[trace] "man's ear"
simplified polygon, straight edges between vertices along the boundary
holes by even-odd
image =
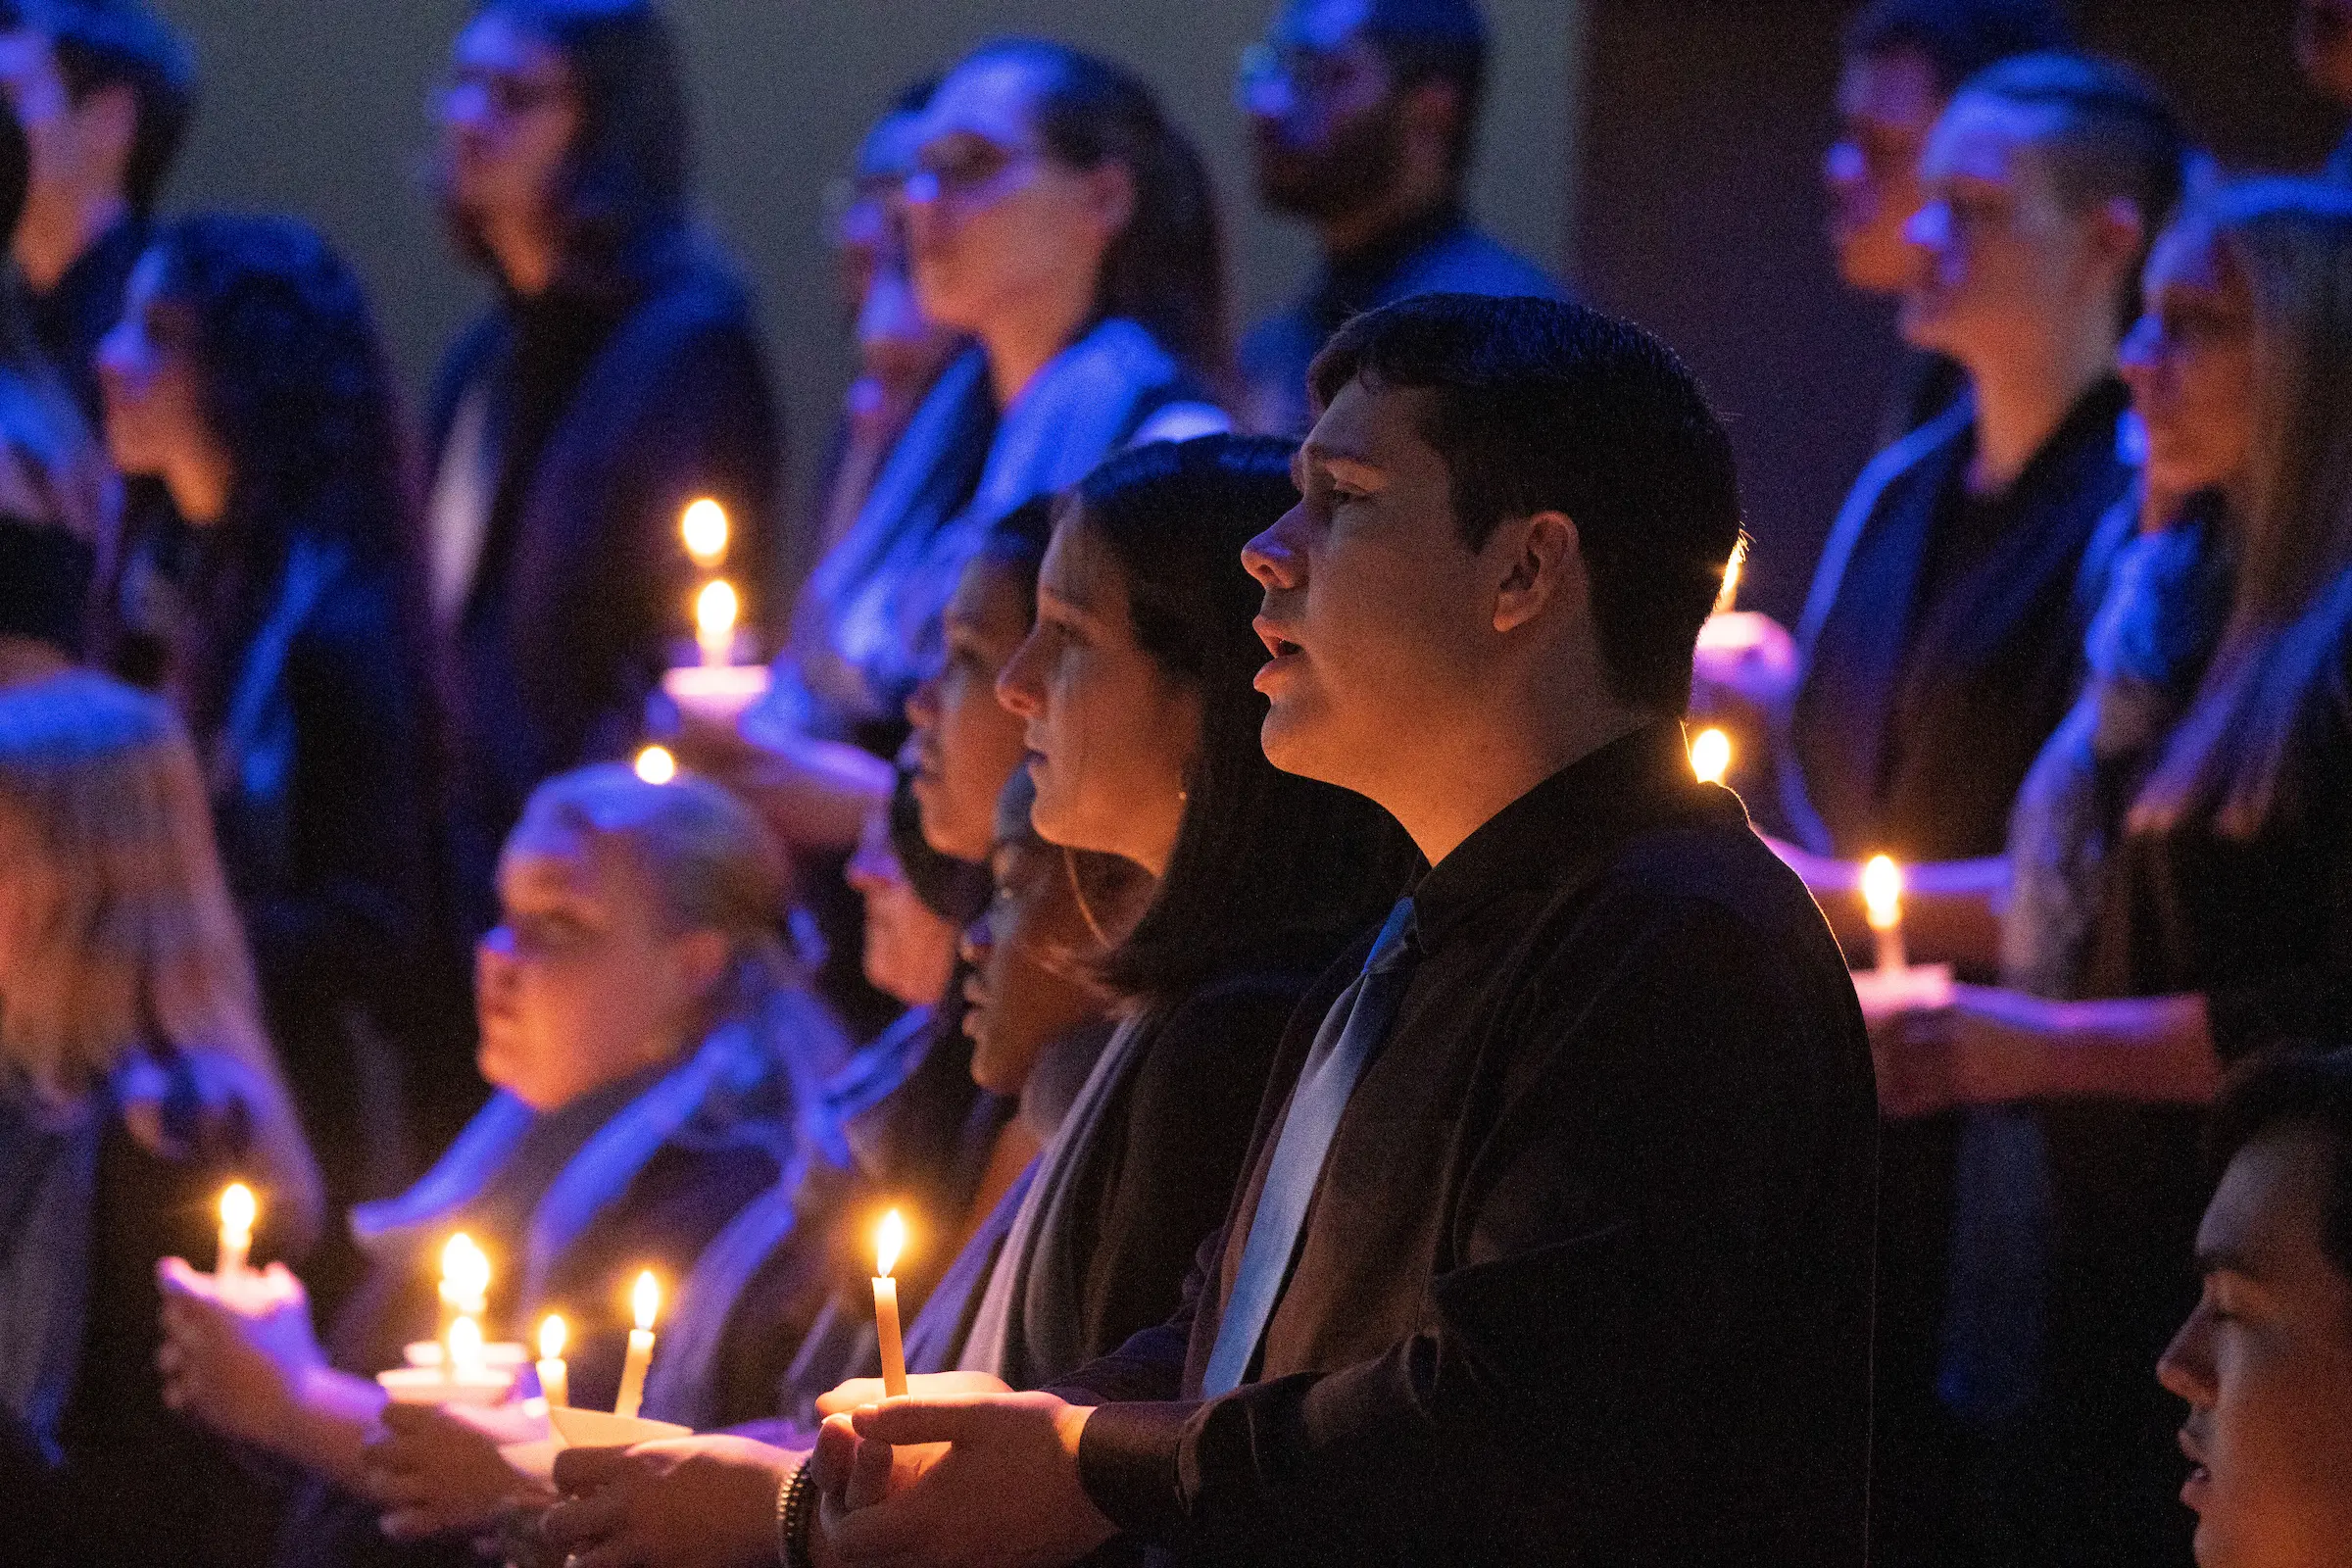
[[[699,991],[707,991],[721,978],[732,956],[732,942],[723,932],[710,929],[690,931],[676,939],[675,952],[682,971],[691,987]]]
[[[1409,134],[1426,140],[1442,157],[1449,158],[1463,116],[1463,94],[1459,84],[1432,76],[1404,90],[1399,107]]]
[[[2131,269],[2135,261],[2143,255],[2150,238],[2144,218],[2137,203],[2126,197],[2112,197],[2092,212],[2092,243],[2101,260],[2120,270]]]
[[[1583,593],[1584,573],[1578,526],[1564,513],[1544,510],[1521,521],[1502,523],[1493,544],[1500,546],[1498,564],[1504,573],[1496,591],[1494,625],[1497,632],[1508,633],[1534,620],[1566,595]]]

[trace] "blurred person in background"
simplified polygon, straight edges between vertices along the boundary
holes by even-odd
[[[1253,327],[1243,342],[1244,422],[1251,429],[1297,436],[1307,428],[1306,368],[1332,332],[1351,315],[1421,292],[1559,296],[1559,286],[1542,268],[1508,250],[1472,223],[1465,210],[1465,183],[1474,157],[1488,68],[1489,31],[1476,0],[1287,0],[1264,40],[1245,50],[1235,96],[1249,119],[1259,199],[1269,210],[1309,224],[1320,249],[1320,269],[1311,290],[1292,308]]]

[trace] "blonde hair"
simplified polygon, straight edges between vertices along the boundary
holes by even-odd
[[[207,799],[193,750],[164,703],[101,675],[75,670],[0,694],[0,811],[15,852],[3,867],[13,918],[0,984],[0,1064],[49,1102],[63,1103],[83,1096],[133,1052],[204,1048],[231,1056],[283,1096],[258,1008],[251,962],[217,857]]]
[[[661,921],[670,932],[716,931],[728,939],[733,961],[713,1004],[719,1017],[760,1007],[775,991],[798,988],[802,977],[778,934],[788,893],[787,861],[760,818],[737,797],[710,779],[683,772],[664,784],[648,783],[623,763],[602,763],[556,775],[535,789],[506,846],[507,855],[545,849],[561,852],[601,839],[614,843],[645,877],[659,900]]]
[[[2131,813],[2133,830],[2162,832],[2204,814],[2223,837],[2245,839],[2288,805],[2289,765],[2314,693],[2339,678],[2352,609],[2352,193],[2305,180],[2265,180],[2223,191],[2189,224],[2243,280],[2252,305],[2254,445],[2247,477],[2228,499],[2235,582],[2219,648],[2192,704]]]

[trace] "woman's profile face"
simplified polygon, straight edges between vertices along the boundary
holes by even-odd
[[[2175,228],[2160,240],[2151,256],[2143,288],[2145,311],[2120,350],[2119,364],[2147,435],[2146,478],[2152,491],[2178,497],[2235,483],[2249,467],[2255,437],[2256,379],[2252,302],[2244,277],[2207,231]]]
[[[1055,527],[1040,572],[1037,624],[998,679],[999,698],[1023,723],[1027,762],[1037,793],[1031,818],[1039,834],[1054,844],[1122,856],[1162,875],[1183,818],[1190,771],[1200,748],[1201,724],[1200,699],[1190,686],[1170,676],[1136,640],[1123,571],[1081,514],[1073,513]]]
[[[1124,167],[1110,162],[1094,171],[1075,170],[1047,151],[1030,118],[1034,69],[1017,60],[986,59],[960,66],[946,78],[924,115],[915,172],[905,192],[911,274],[922,315],[935,323],[983,335],[1036,313],[1063,309],[1070,298],[1091,299],[1104,255],[1133,211],[1133,180]]]
[[[1023,757],[1022,722],[996,700],[997,676],[1028,633],[1025,595],[1010,566],[982,558],[967,565],[944,613],[945,657],[939,669],[919,685],[906,704],[917,762],[912,784],[925,841],[942,853],[978,863],[989,858],[997,799]]]
[[[676,933],[665,929],[653,882],[616,841],[552,834],[539,841],[512,841],[498,868],[503,920],[481,941],[475,957],[480,1068],[485,1078],[542,1111],[557,1109],[588,1092],[678,1055],[726,963],[728,943],[717,931]]]
[[[2075,342],[2083,311],[2114,313],[2124,264],[2105,241],[2098,214],[2074,212],[2062,198],[2037,138],[2045,130],[2046,112],[1965,92],[1935,125],[1923,154],[1920,172],[1925,201],[1906,227],[1906,236],[1923,255],[1901,308],[1901,333],[1911,345],[1949,355],[1972,367],[2016,362],[2055,340]]]
[[[448,197],[458,209],[479,222],[541,222],[556,208],[564,168],[581,117],[569,68],[561,52],[494,9],[479,14],[456,38],[448,76],[436,103]]]
[[[197,319],[188,306],[162,296],[166,260],[161,251],[151,250],[139,259],[127,280],[122,317],[101,341],[96,361],[105,404],[105,436],[113,463],[124,474],[159,474],[210,450],[216,441],[203,409],[200,368],[196,359]]]
[[[1066,851],[1027,836],[998,844],[990,859],[996,894],[988,910],[965,932],[963,954],[967,961],[965,1032],[973,1041],[972,1076],[983,1088],[1000,1095],[1018,1096],[1044,1050],[1082,1025],[1102,1015],[1110,999],[1086,977],[1085,966],[1103,952],[1080,903]]]

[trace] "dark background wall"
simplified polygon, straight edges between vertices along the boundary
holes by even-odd
[[[1869,452],[1894,358],[1890,312],[1840,288],[1825,242],[1817,167],[1833,133],[1838,32],[1855,0],[1593,0],[1588,20],[1573,271],[1592,301],[1650,325],[1683,352],[1732,420],[1755,543],[1742,602],[1786,616],[1796,610],[1833,512]],[[2293,0],[2088,0],[2074,9],[2088,41],[2143,68],[2170,91],[2196,132],[2235,165],[2297,169],[2319,163],[2340,128],[2336,117],[2299,83],[2290,54]]]
[[[1158,85],[1173,117],[1199,139],[1224,199],[1232,274],[1242,320],[1253,318],[1301,286],[1311,257],[1302,231],[1258,213],[1250,197],[1244,124],[1230,98],[1238,52],[1262,32],[1276,0],[664,0],[684,41],[700,138],[704,210],[757,283],[792,422],[796,481],[807,484],[852,367],[822,240],[825,187],[844,171],[863,128],[906,81],[940,70],[984,37],[1011,31],[1058,35],[1131,64]],[[483,296],[443,245],[419,173],[429,145],[426,100],[473,0],[149,0],[189,33],[199,54],[205,101],[170,204],[289,209],[322,225],[368,279],[397,357],[419,391],[440,349]],[[1511,243],[1556,264],[1565,246],[1580,0],[1486,0],[1498,56],[1474,202]]]

